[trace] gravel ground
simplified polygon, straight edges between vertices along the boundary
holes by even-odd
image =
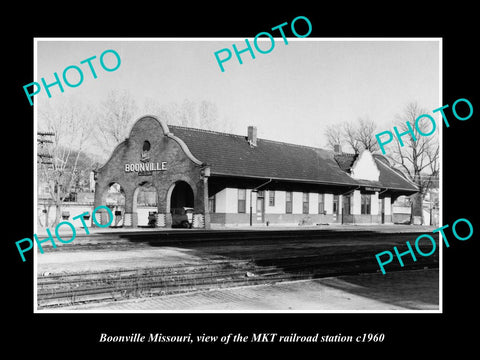
[[[291,261],[300,262],[314,260],[316,270],[321,268],[325,277],[313,280],[291,282],[227,289],[217,289],[203,292],[126,300],[102,304],[79,305],[68,309],[127,311],[163,310],[172,311],[280,311],[391,310],[438,310],[439,270],[412,270],[388,268],[386,276],[372,271],[379,270],[374,257],[377,252],[391,249],[393,245],[405,244],[405,240],[411,238],[410,231],[429,232],[429,228],[413,226],[368,226],[339,226],[339,230],[324,226],[336,236],[330,237],[326,231],[324,238],[314,239],[264,239],[244,241],[237,239],[207,242],[173,243],[168,246],[155,243],[153,247],[147,242],[130,244],[127,248],[119,245],[123,242],[112,241],[107,249],[98,248],[70,250],[66,247],[42,254],[36,253],[37,273],[39,277],[51,274],[114,270],[204,264],[219,260],[243,260],[254,261],[257,266],[273,266],[280,271],[287,269]],[[356,261],[364,258],[370,261],[354,269],[361,273],[371,272],[366,274],[331,277],[334,273],[341,274],[344,268],[343,258]],[[344,229],[356,232],[339,236]],[[384,232],[395,232],[394,236],[385,236]],[[415,263],[418,269],[425,267],[419,262]],[[377,233],[362,233],[373,230]],[[68,310],[63,308],[57,311]]]
[[[115,302],[80,305],[63,308],[59,311],[118,312],[153,311],[226,312],[296,311],[309,312],[338,311],[365,311],[369,312],[384,311],[415,311],[420,310],[439,311],[439,273],[437,269],[400,271],[385,274],[366,274],[325,278],[313,280],[286,282],[277,284],[215,290],[203,292],[119,301]]]

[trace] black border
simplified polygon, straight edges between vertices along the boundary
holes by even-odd
[[[457,218],[468,218],[477,229],[478,216],[471,205],[476,203],[476,153],[475,131],[479,112],[478,88],[473,89],[478,77],[474,13],[476,8],[458,3],[423,9],[417,4],[400,3],[381,7],[343,4],[334,9],[316,3],[298,9],[279,3],[261,12],[258,5],[224,3],[212,8],[191,9],[187,4],[175,11],[158,3],[155,7],[112,4],[106,9],[90,5],[60,13],[61,8],[25,9],[16,27],[4,28],[8,51],[4,58],[8,84],[5,90],[7,115],[4,119],[4,137],[8,144],[3,151],[3,191],[7,196],[4,204],[7,235],[2,243],[4,256],[7,260],[6,279],[7,313],[12,313],[6,325],[7,346],[13,350],[24,351],[27,346],[35,352],[46,352],[53,357],[75,354],[94,355],[97,351],[120,352],[131,349],[138,353],[152,350],[159,356],[170,356],[165,350],[174,350],[176,354],[184,350],[211,353],[224,349],[233,354],[248,347],[248,352],[260,349],[269,351],[303,347],[312,350],[334,350],[337,355],[343,350],[378,352],[386,356],[394,354],[412,356],[425,350],[430,356],[444,349],[461,347],[463,353],[475,343],[475,323],[470,324],[471,313],[476,313],[475,257],[478,253],[478,229],[469,241],[451,241],[451,247],[444,250],[444,314],[33,314],[33,256],[21,263],[14,242],[33,234],[33,172],[31,167],[33,152],[33,116],[22,87],[33,80],[33,37],[250,37],[300,15],[308,17],[313,25],[312,37],[443,37],[443,74],[444,104],[451,104],[459,98],[467,98],[474,106],[474,116],[466,122],[452,120],[450,128],[443,128],[443,224],[452,224]],[[125,335],[133,332],[175,334],[185,333],[219,335],[227,333],[275,332],[284,334],[297,333],[313,334],[317,332],[335,334],[385,333],[384,343],[352,344],[232,344],[228,346],[220,344],[173,345],[161,344],[98,344],[100,332]]]

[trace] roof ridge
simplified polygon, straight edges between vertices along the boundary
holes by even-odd
[[[358,153],[342,152],[340,153],[335,153],[335,155],[343,155],[354,156],[361,155]]]
[[[329,150],[317,147],[306,145],[291,143],[274,140],[260,138],[257,140],[260,140],[274,143],[287,145],[304,148],[319,150],[326,151],[331,151]]]
[[[247,138],[247,135],[242,135],[212,130],[203,129],[172,124],[167,126],[176,128],[175,127],[187,130],[191,130],[206,133],[217,134],[227,136],[231,136],[243,138]],[[259,140],[273,143],[293,146],[312,149],[325,151],[330,152],[334,151],[318,147],[306,145],[291,143],[287,142],[268,139],[260,137],[256,139]]]
[[[171,125],[167,125],[170,129],[170,127],[179,128],[187,130],[191,130],[205,133],[209,133],[222,135],[231,136],[242,137],[246,137],[242,135],[241,135],[223,132],[206,129],[202,129],[198,128],[190,127],[179,125],[169,124]]]

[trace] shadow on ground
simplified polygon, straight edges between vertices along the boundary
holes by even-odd
[[[406,241],[412,244],[421,233],[416,232],[408,233],[391,233],[368,231],[297,230],[291,231],[284,231],[243,231],[166,233],[160,234],[123,234],[123,238],[132,243],[143,243],[153,247],[173,247],[179,250],[183,250],[202,258],[220,257],[226,259],[249,260],[261,267],[272,267],[290,274],[309,274],[313,277],[320,277],[375,272],[380,269],[375,255],[387,251],[393,252],[394,246],[401,253],[407,250]],[[403,255],[404,268],[396,259],[385,265],[387,271],[410,269],[437,268],[439,260],[437,252],[427,257],[417,256],[414,262],[409,254]],[[438,233],[434,236],[438,248]],[[383,255],[384,262],[387,255]]]
[[[364,274],[353,276],[342,276],[335,278],[326,278],[321,280],[322,284],[354,295],[361,296],[383,302],[389,304],[404,307],[409,309],[436,310],[439,308],[439,272],[435,269],[428,270],[404,271],[387,272],[385,275],[379,274]]]

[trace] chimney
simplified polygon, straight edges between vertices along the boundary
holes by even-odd
[[[248,126],[248,133],[247,140],[251,147],[256,147],[257,145],[257,128],[254,126]]]
[[[334,147],[334,153],[337,154],[338,154],[342,153],[341,146],[340,144],[335,144]]]

